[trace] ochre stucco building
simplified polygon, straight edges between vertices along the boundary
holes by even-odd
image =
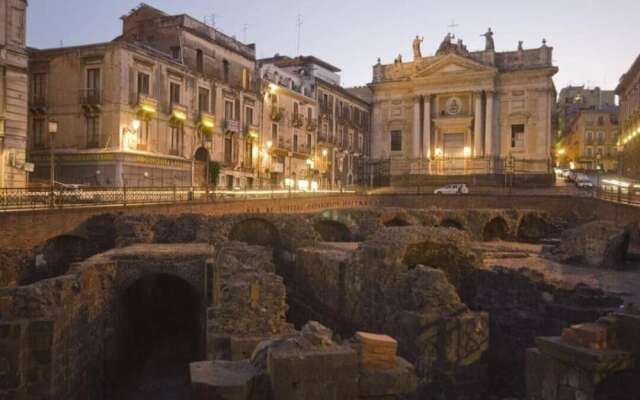
[[[639,55],[629,70],[621,77],[620,82],[616,90],[620,100],[620,128],[619,148],[622,152],[620,163],[620,169],[623,175],[630,178],[640,179],[640,57]]]
[[[26,49],[26,18],[27,0],[0,0],[0,187],[26,187],[28,180],[28,165],[26,161],[27,133],[27,96],[28,90],[27,71],[28,59]]]
[[[489,30],[486,35],[486,50],[470,52],[461,40],[454,41],[452,35],[447,35],[434,56],[422,56],[419,37],[414,42],[414,61],[406,62],[399,56],[393,64],[385,65],[379,62],[373,68],[373,124],[372,159],[388,161],[392,184],[415,184],[454,179],[478,183],[485,182],[492,183],[501,182],[505,174],[515,174],[516,180],[543,183],[551,181],[551,119],[556,93],[552,78],[558,70],[552,63],[552,48],[543,43],[541,47],[524,50],[521,42],[516,51],[496,52],[493,40],[493,33]]]

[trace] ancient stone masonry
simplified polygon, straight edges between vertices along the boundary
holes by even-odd
[[[288,288],[290,305],[301,303],[314,310],[344,333],[357,329],[386,333],[398,339],[399,353],[415,364],[423,385],[440,384],[460,378],[467,384],[474,382],[478,385],[478,398],[482,398],[481,390],[483,379],[481,360],[488,344],[488,315],[483,313],[473,313],[461,302],[456,290],[447,277],[462,285],[461,273],[465,267],[471,268],[475,258],[468,245],[467,235],[452,229],[411,227],[407,228],[385,228],[356,248],[326,246],[301,248],[295,253],[295,264],[283,271]],[[459,388],[448,388],[453,396]]]
[[[332,331],[316,322],[310,322],[296,335],[284,340],[261,342],[250,359],[232,362],[226,361],[206,361],[191,364],[190,371],[193,390],[196,400],[220,399],[225,400],[260,400],[275,399],[279,400],[374,399],[394,399],[401,395],[414,393],[417,382],[413,366],[403,359],[396,356],[395,351],[384,352],[376,365],[370,365],[363,350],[362,337],[371,337],[368,333],[358,333],[354,341],[341,343],[333,340]],[[367,344],[374,353],[379,346],[393,341],[391,337],[379,336],[374,341]]]
[[[550,400],[573,399],[596,400],[632,400],[640,398],[640,370],[637,362],[640,350],[637,339],[640,329],[640,313],[632,306],[614,313],[600,319],[596,322],[576,325],[564,330],[561,337],[539,337],[536,341],[536,347],[528,350],[526,374],[527,384],[527,398],[533,400]]]
[[[121,213],[99,215],[29,250],[0,252],[2,261],[12,265],[2,269],[0,293],[0,398],[65,400],[126,398],[125,393],[152,399],[164,390],[179,390],[172,396],[225,399],[396,399],[408,394],[427,399],[478,400],[524,396],[525,350],[538,342],[538,353],[531,353],[543,372],[560,370],[546,367],[549,344],[534,337],[564,335],[561,343],[591,351],[625,350],[636,319],[617,316],[604,333],[601,324],[583,325],[618,309],[623,301],[616,295],[564,278],[574,269],[583,274],[599,270],[558,263],[558,256],[571,250],[582,256],[617,262],[626,241],[630,252],[637,248],[637,231],[598,221],[580,227],[571,215],[523,209],[428,209],[420,202],[420,208],[353,208],[305,214],[302,207],[293,214],[174,215]],[[632,274],[619,279],[635,279],[632,272],[611,270],[611,274]],[[635,370],[626,368],[624,373],[610,376],[621,380]],[[625,356],[603,359],[626,363]],[[160,371],[171,368],[171,381]],[[551,278],[545,268],[561,272]],[[513,268],[518,259],[526,268]],[[625,329],[610,328],[624,323]],[[190,371],[192,388],[187,386]]]

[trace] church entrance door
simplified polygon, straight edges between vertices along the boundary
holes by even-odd
[[[464,150],[465,140],[464,133],[447,133],[443,135],[444,170],[444,173],[450,175],[460,175],[464,174]]]

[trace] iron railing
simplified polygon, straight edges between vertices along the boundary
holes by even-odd
[[[134,187],[126,186],[118,188],[104,187],[95,187],[76,185],[63,185],[57,184],[54,189],[46,188],[0,188],[0,211],[14,210],[60,208],[100,206],[127,206],[132,205],[197,202],[213,202],[233,200],[261,199],[302,197],[326,194],[334,194],[345,193],[340,190],[331,191],[325,190],[314,192],[309,192],[291,189],[284,189],[275,185],[263,185],[263,189],[217,189],[202,187]]]

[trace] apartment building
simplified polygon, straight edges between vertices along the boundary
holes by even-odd
[[[563,168],[597,170],[608,172],[616,172],[618,167],[617,143],[619,134],[618,107],[608,107],[607,109],[601,108],[597,110],[581,110],[573,120],[563,141],[564,145],[557,151],[557,160]]]
[[[616,91],[620,99],[620,137],[618,143],[621,153],[620,164],[620,171],[624,176],[635,179],[640,179],[640,57],[639,55],[630,68],[621,78]]]
[[[260,136],[261,104],[260,87],[256,69],[255,46],[244,44],[187,15],[169,15],[144,3],[123,17],[123,33],[111,42],[66,48],[30,51],[30,157],[36,166],[34,179],[45,180],[49,175],[50,153],[54,154],[55,181],[104,186],[186,186],[253,187],[256,165],[255,149]],[[47,134],[50,121],[57,121],[57,134]]]
[[[31,165],[26,162],[27,134],[27,92],[28,88],[27,77],[26,26],[26,20],[27,0],[0,0],[0,148],[0,187],[23,187],[27,185]]]

